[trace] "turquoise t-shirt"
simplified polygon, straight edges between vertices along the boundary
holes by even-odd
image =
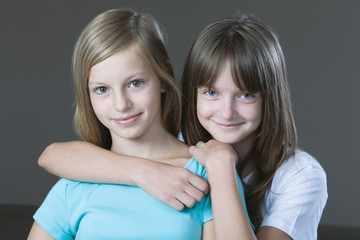
[[[65,179],[61,179],[50,191],[43,203],[37,211],[34,216],[35,221],[47,232],[53,237],[58,240],[63,239],[84,239],[88,240],[95,239],[154,239],[158,240],[163,239],[178,239],[197,240],[201,239],[203,223],[213,219],[210,199],[210,195],[205,196],[202,201],[197,203],[193,208],[186,208],[182,211],[177,211],[165,204],[157,200],[142,190],[138,187],[125,185],[111,184],[99,184],[78,182]],[[185,167],[191,171],[207,179],[206,170],[192,157]],[[244,197],[243,188],[240,182],[239,189],[244,203]]]

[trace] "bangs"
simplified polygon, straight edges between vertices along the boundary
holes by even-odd
[[[224,64],[226,60],[226,57],[220,53],[214,52],[212,56],[204,59],[203,63],[200,68],[199,75],[196,82],[196,88],[203,87],[211,88],[211,87],[214,83],[218,75],[221,71]]]
[[[259,75],[259,62],[258,64],[256,53],[252,51],[250,46],[246,46],[246,43],[233,43],[233,45],[228,48],[233,50],[228,52],[228,58],[230,62],[232,74],[234,81],[237,86],[241,91],[246,92],[254,93],[259,92],[264,93],[264,78]]]
[[[217,77],[221,72],[226,61],[230,61],[231,71],[233,80],[236,85],[241,91],[253,93],[258,92],[264,93],[264,88],[262,79],[259,75],[257,58],[249,46],[246,46],[245,40],[233,36],[225,42],[225,41],[220,42],[215,46],[209,46],[214,50],[207,56],[203,57],[200,66],[199,76],[196,80],[196,88],[203,87],[211,88],[216,80]]]

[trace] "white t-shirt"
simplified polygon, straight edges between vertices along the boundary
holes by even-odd
[[[265,198],[265,203],[263,207],[263,221],[260,226],[269,226],[277,228],[283,231],[296,240],[313,240],[317,239],[317,230],[320,219],[328,197],[327,190],[326,173],[317,161],[309,154],[301,150],[297,150],[295,156],[290,158],[280,166],[276,172],[270,188],[267,192]],[[246,183],[251,179],[251,174],[242,180]]]

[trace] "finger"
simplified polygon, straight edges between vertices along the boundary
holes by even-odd
[[[199,141],[196,145],[196,147],[199,147],[205,143],[201,141]]]
[[[203,192],[205,195],[209,193],[210,191],[210,186],[207,180],[206,181],[205,190],[204,188]]]
[[[189,149],[189,153],[192,155],[194,155],[194,152],[196,148],[195,146],[190,146]]]
[[[193,198],[198,202],[199,202],[203,199],[204,195],[204,193],[194,186],[192,185],[190,185],[185,191],[189,196]]]
[[[177,195],[177,200],[187,207],[190,208],[192,208],[196,203],[197,202],[195,198],[194,198],[190,195],[185,192],[182,192]]]
[[[203,193],[204,195],[208,194],[209,190],[209,185],[207,180],[197,175],[194,175],[189,178],[189,181],[191,184],[193,186]]]
[[[213,139],[212,139],[207,142],[211,144],[219,143],[219,142]]]
[[[167,204],[168,205],[174,209],[174,210],[178,211],[182,211],[184,208],[185,207],[183,203],[181,202],[183,201],[181,201],[176,198],[172,198]]]

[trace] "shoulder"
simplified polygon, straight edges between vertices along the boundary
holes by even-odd
[[[191,158],[186,165],[185,168],[202,177],[206,179],[207,179],[207,175],[205,167],[204,167],[193,157],[191,157]]]
[[[49,193],[50,194],[58,193],[63,192],[65,193],[67,190],[70,184],[71,186],[73,181],[63,178],[60,178],[62,179],[59,179],[57,183],[53,186]]]
[[[324,208],[328,197],[327,190],[326,173],[317,160],[309,154],[301,150],[297,150],[294,156],[285,161],[276,172],[272,183],[265,196],[264,215],[262,226],[272,226],[281,229],[295,239],[316,239],[316,231]]]
[[[281,166],[280,168],[284,168],[293,167],[297,169],[307,168],[309,167],[321,169],[323,171],[324,171],[320,164],[319,163],[313,156],[306,152],[302,150],[297,150],[295,153],[295,155],[286,160]]]
[[[54,185],[54,189],[55,187],[58,188],[63,188],[70,189],[75,188],[77,187],[86,185],[86,183],[81,182],[67,179],[63,178],[62,178]]]
[[[53,187],[49,193],[50,196],[50,194],[63,195],[63,197],[68,203],[72,202],[71,199],[75,199],[78,200],[84,197],[86,198],[87,195],[93,193],[95,190],[103,188],[103,186],[107,186],[111,187],[112,185],[111,184],[91,183],[75,181],[63,178],[61,178]]]
[[[316,177],[326,181],[326,174],[324,170],[318,161],[312,156],[306,152],[301,150],[297,150],[295,155],[286,160],[279,168],[276,172],[274,177],[274,181],[278,181],[285,182],[293,178],[309,178]]]
[[[309,154],[301,150],[297,150],[294,156],[285,161],[276,172],[269,190],[267,194],[267,198],[270,202],[279,200],[280,199],[284,199],[293,201],[295,199],[309,199],[307,200],[317,199],[321,201],[324,206],[328,195],[327,192],[327,186],[326,173],[317,160]]]
[[[54,201],[54,202],[58,201],[63,203],[64,204],[68,202],[68,200],[69,196],[74,195],[71,193],[75,193],[81,191],[80,188],[84,185],[80,182],[70,180],[63,178],[61,178],[52,188],[47,195],[47,196],[45,200],[46,202],[50,202]]]

